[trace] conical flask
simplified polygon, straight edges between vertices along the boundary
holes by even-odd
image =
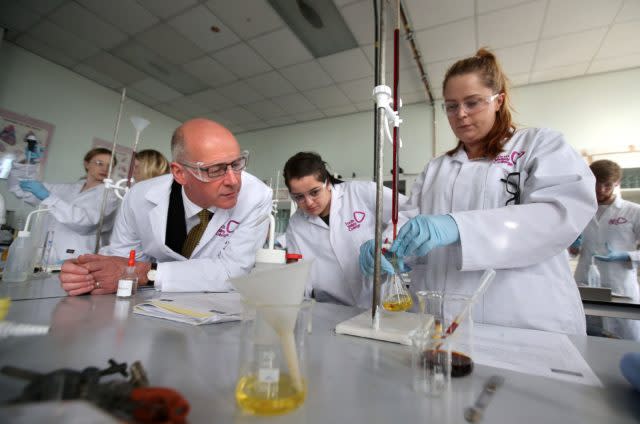
[[[391,275],[387,274],[381,288],[381,294],[380,299],[382,308],[387,311],[392,312],[408,311],[413,305],[413,300],[405,282],[398,269],[395,255],[389,259],[397,273]]]

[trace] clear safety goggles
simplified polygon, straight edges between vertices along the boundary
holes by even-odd
[[[315,188],[305,193],[290,193],[291,199],[298,204],[303,203],[307,197],[312,200],[316,200],[321,194],[324,189],[326,188],[328,181],[325,181],[322,186]]]
[[[178,162],[187,168],[191,172],[194,177],[203,182],[209,182],[223,177],[229,169],[237,174],[241,173],[247,166],[249,155],[249,151],[243,151],[240,156],[240,157],[231,162],[225,163],[205,164],[201,162],[190,163],[186,161]]]
[[[477,113],[483,110],[501,94],[499,93],[489,96],[475,96],[465,100],[461,103],[455,102],[444,102],[442,106],[448,116],[454,116],[458,114],[461,107],[469,115]]]

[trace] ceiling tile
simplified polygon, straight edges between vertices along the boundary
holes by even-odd
[[[635,0],[626,0],[621,10],[617,16],[615,22],[623,22],[633,20],[640,19],[640,2]]]
[[[203,56],[203,57],[187,63],[182,66],[187,71],[212,87],[217,87],[230,82],[234,81],[238,78],[209,56]]]
[[[370,0],[362,0],[339,9],[345,21],[359,45],[365,45],[374,43],[374,22],[373,5]]]
[[[640,53],[612,58],[594,60],[589,68],[587,74],[596,73],[607,72],[636,67],[640,67]]]
[[[613,21],[622,4],[622,0],[550,0],[547,10],[546,18],[544,22],[542,34],[543,38],[553,37],[559,35],[582,31],[608,25]]]
[[[195,102],[189,98],[185,97],[181,97],[168,102],[166,104],[172,107],[176,110],[190,118],[197,117],[201,116],[209,111],[207,108]]]
[[[483,14],[487,12],[502,9],[521,4],[528,0],[477,0],[477,14]]]
[[[472,18],[430,29],[424,30],[416,32],[415,36],[423,56],[423,60],[427,63],[435,62],[459,56],[467,56],[474,53],[476,44],[475,38],[474,23]]]
[[[217,111],[235,106],[236,104],[223,96],[217,91],[213,89],[209,89],[193,94],[187,97],[196,103],[206,107],[208,111]]]
[[[211,52],[235,44],[240,41],[239,38],[202,4],[169,20],[169,24],[193,42],[205,52]],[[219,32],[215,32],[210,28],[215,27],[219,28]]]
[[[127,98],[133,99],[145,105],[149,106],[153,106],[159,103],[157,99],[154,98],[132,88],[128,88],[126,92]]]
[[[281,18],[267,2],[266,0],[236,0],[232,1],[224,0],[210,0],[205,3],[208,8],[238,35],[245,40],[252,38],[256,36],[285,26]]]
[[[361,79],[337,84],[340,88],[347,96],[352,102],[357,103],[369,100],[373,101],[372,91],[373,93],[374,84],[373,77],[369,77]]]
[[[104,86],[114,89],[122,87],[123,85],[122,83],[117,81],[97,70],[85,64],[80,63],[72,69],[77,73]]]
[[[185,71],[141,44],[132,41],[113,50],[114,55],[115,55],[139,69],[176,90],[184,94],[189,94],[205,89],[206,85]]]
[[[150,97],[155,100],[155,103],[164,103],[182,96],[181,93],[153,78],[146,78],[130,85],[130,87],[143,94]]]
[[[494,52],[501,63],[506,74],[510,76],[515,74],[524,73],[529,73],[532,67],[537,45],[537,43],[530,43],[501,49],[496,49]]]
[[[68,0],[18,0],[21,4],[41,14],[47,14],[57,7]]]
[[[279,72],[293,84],[297,89],[302,90],[326,86],[333,83],[332,79],[316,60],[314,60],[309,62],[295,65],[285,68],[279,70]]]
[[[126,0],[111,0],[107,1],[101,0],[76,0],[81,4],[101,18],[128,34],[132,35],[140,32],[158,22],[158,20],[154,15],[134,1]]]
[[[479,46],[487,46],[494,49],[534,41],[538,39],[541,29],[543,23],[546,0],[540,0],[534,2],[528,3],[518,6],[482,15],[477,18],[478,25]]]
[[[296,121],[293,117],[287,116],[283,116],[285,117],[279,117],[265,120],[265,122],[271,126],[277,127],[276,126],[290,125],[296,123]]]
[[[90,42],[94,43],[105,49],[109,49],[122,42],[126,39],[126,34],[111,25],[76,3],[69,2],[64,5],[53,12],[49,17],[54,22],[63,28]]]
[[[77,61],[59,52],[43,42],[27,35],[22,35],[16,40],[16,44],[37,55],[51,62],[70,68],[77,64]]]
[[[343,115],[359,112],[358,111],[355,106],[351,105],[344,105],[346,106],[341,106],[326,108],[320,110],[328,117]]]
[[[120,82],[123,84],[130,84],[143,79],[147,76],[146,75],[122,60],[106,52],[102,52],[97,55],[92,57],[85,61],[85,64],[91,66],[115,80]]]
[[[597,59],[602,59],[608,57],[612,57],[630,54],[639,53],[640,51],[640,43],[636,41],[640,39],[640,21],[626,22],[628,23],[614,24],[606,36],[604,41],[597,55]],[[634,43],[630,41],[630,40],[636,40]]]
[[[317,111],[316,107],[307,99],[299,93],[296,93],[270,99],[281,107],[288,113],[299,113],[306,112]]]
[[[58,26],[48,21],[44,20],[32,28],[28,33],[30,35],[57,49],[57,50],[74,59],[80,61],[98,52],[99,48],[58,27]]]
[[[163,18],[168,18],[196,4],[198,0],[139,0],[137,1],[157,16]]]
[[[318,59],[319,63],[336,82],[341,82],[353,80],[373,75],[373,69],[362,49],[357,48],[326,56]]]
[[[551,39],[541,40],[539,43],[538,50],[533,69],[536,71],[584,62],[589,62],[594,56],[606,33],[606,28],[600,28],[579,33],[562,36]]]
[[[218,88],[218,90],[221,94],[237,104],[242,105],[257,102],[255,101],[263,100],[263,96],[243,81],[238,81],[227,85]]]
[[[514,74],[510,74],[509,76],[509,80],[511,84],[512,87],[515,87],[525,85],[529,83],[530,75],[529,71],[528,73]]]
[[[279,68],[290,65],[307,61],[313,58],[311,54],[289,28],[283,28],[273,32],[257,37],[247,42],[268,62],[275,68]]]
[[[270,119],[286,115],[286,112],[281,108],[277,104],[270,100],[264,100],[258,102],[245,105],[244,108],[248,110],[261,119]]]
[[[248,45],[244,43],[240,43],[216,52],[211,55],[214,59],[223,65],[232,72],[241,77],[247,77],[266,72],[272,70],[272,67]]]
[[[171,106],[167,104],[159,104],[153,106],[154,109],[162,113],[179,121],[180,122],[184,122],[190,118],[187,115],[177,110]]]
[[[374,108],[374,104],[371,100],[366,102],[361,102],[357,103],[354,105],[358,111],[363,112],[372,112]]]
[[[247,79],[246,82],[253,88],[265,97],[268,98],[279,96],[296,92],[296,88],[276,71],[272,71],[264,74],[255,76]]]
[[[160,55],[175,64],[180,64],[194,59],[204,54],[204,52],[186,38],[171,27],[165,24],[160,24],[140,34],[135,37],[138,41]]]
[[[410,13],[412,23],[414,30],[419,30],[436,26],[474,16],[474,0],[449,0],[445,1],[437,0],[405,0],[406,6]]]
[[[258,122],[243,123],[242,126],[245,131],[251,131],[261,129],[268,127],[268,124],[267,124],[262,121],[256,121]]]
[[[40,20],[39,14],[26,8],[16,0],[10,1],[5,0],[5,1],[0,2],[0,26],[7,29],[11,29],[17,31],[25,31],[32,27],[34,24]]]
[[[531,75],[530,82],[533,83],[574,77],[584,75],[589,64],[588,62],[584,62],[555,68],[532,72]]]
[[[318,111],[309,111],[311,112],[306,112],[294,114],[291,115],[296,121],[301,122],[313,120],[321,119],[325,118],[325,116],[322,112]]]
[[[332,85],[327,87],[305,91],[303,94],[316,106],[321,109],[352,104],[349,100],[337,87]]]
[[[241,124],[251,122],[259,121],[259,118],[249,111],[242,107],[236,107],[228,109],[222,110],[216,113],[221,116],[226,123],[233,124]]]

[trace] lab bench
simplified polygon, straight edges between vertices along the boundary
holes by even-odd
[[[171,387],[181,392],[191,404],[190,423],[395,423],[465,423],[463,410],[474,403],[488,377],[499,375],[505,378],[505,383],[495,394],[485,413],[483,422],[496,424],[527,423],[638,423],[640,419],[640,393],[634,391],[621,375],[618,366],[621,356],[628,351],[640,351],[640,343],[581,336],[569,336],[572,342],[602,382],[604,387],[581,385],[479,365],[470,376],[453,380],[450,394],[439,398],[431,398],[413,391],[411,383],[410,347],[335,334],[335,325],[361,312],[355,308],[317,303],[313,311],[313,330],[308,339],[308,395],[303,407],[287,415],[264,418],[243,416],[237,411],[234,397],[241,332],[239,323],[233,322],[196,327],[155,318],[133,315],[121,316],[114,295],[65,297],[56,278],[29,281],[19,286],[0,283],[0,297],[10,294],[23,300],[14,300],[7,319],[18,322],[51,325],[51,332],[44,336],[8,338],[0,342],[0,365],[11,365],[41,372],[62,368],[81,369],[88,366],[103,367],[110,358],[129,363],[139,359],[147,370],[151,385]],[[19,395],[25,383],[0,375],[0,403]],[[151,290],[140,291],[129,305],[159,295]]]

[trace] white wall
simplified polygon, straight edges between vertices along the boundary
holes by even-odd
[[[44,179],[50,182],[70,182],[84,175],[82,161],[84,154],[90,149],[94,136],[111,142],[120,100],[120,94],[97,84],[71,71],[39,57],[6,41],[0,47],[0,107],[51,123],[56,127],[50,145]],[[125,103],[119,136],[119,144],[131,147],[135,133],[128,117],[138,115],[150,120],[151,124],[143,133],[138,149],[154,148],[169,156],[171,134],[180,123],[129,98]],[[0,183],[0,190],[7,201],[8,209],[17,209],[20,205],[16,198],[6,190],[6,180]]]
[[[635,144],[640,148],[640,68],[615,72],[522,87],[513,89],[513,101],[516,111],[515,119],[520,126],[542,126],[556,129],[564,133],[568,141],[579,151],[586,149],[602,151],[626,150],[628,145]],[[335,171],[348,178],[355,171],[358,178],[370,179],[373,173],[372,113],[359,113],[352,115],[247,133],[239,134],[238,138],[243,146],[252,151],[250,170],[261,178],[274,177],[288,157],[299,151],[312,150],[320,153]],[[432,141],[431,108],[424,104],[407,106],[401,110],[401,116],[404,120],[400,133],[406,146],[401,153],[401,165],[407,173],[419,173],[430,157]],[[436,106],[436,154],[442,153],[454,146],[456,141],[439,103]],[[385,150],[385,161],[391,154],[388,146]],[[387,175],[390,168],[388,164],[384,169]]]

